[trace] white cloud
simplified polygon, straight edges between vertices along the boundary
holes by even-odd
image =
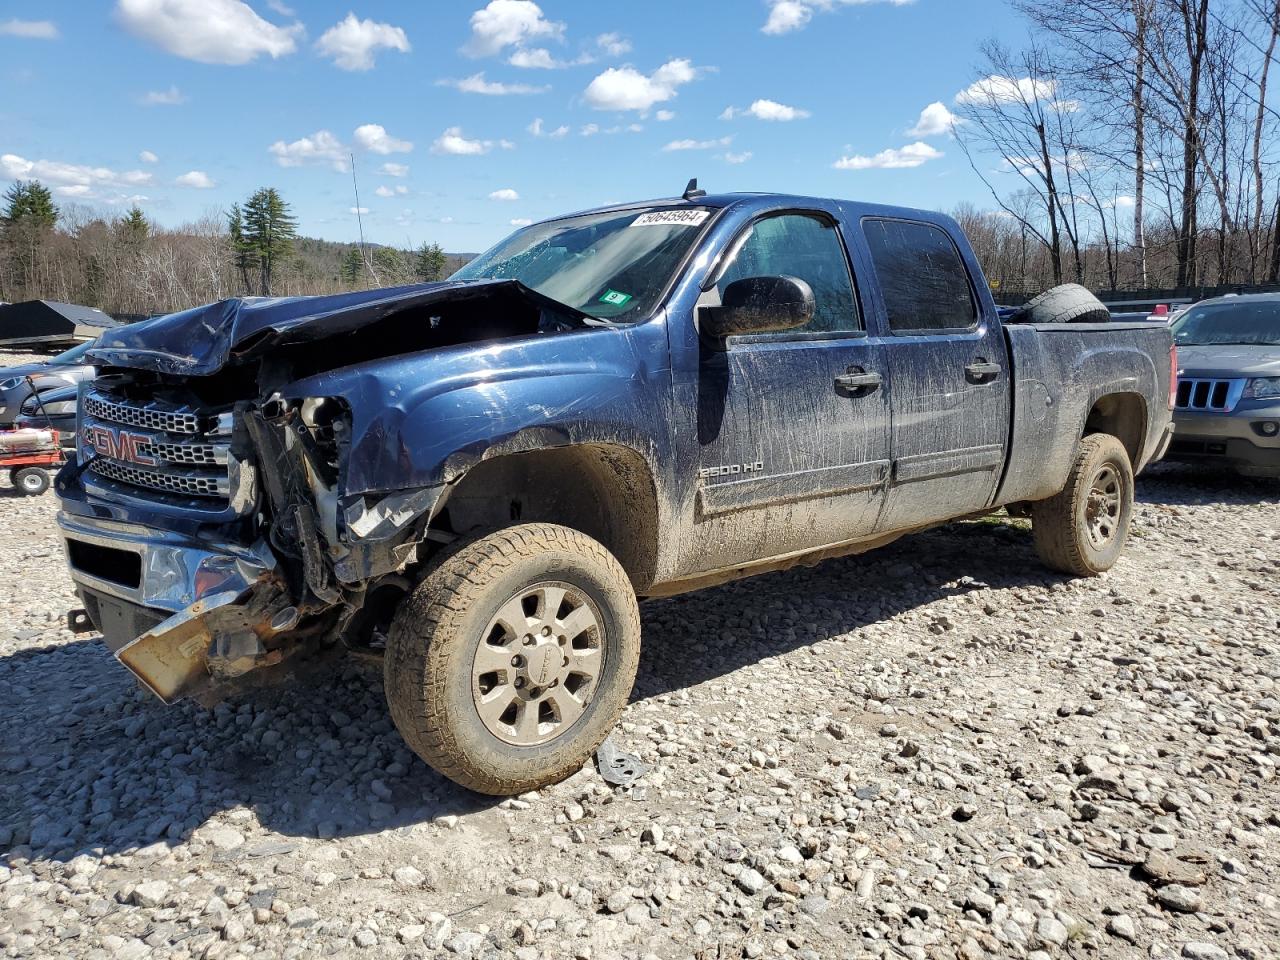
[[[362,206],[358,207],[353,206],[348,208],[348,213],[355,215],[367,215],[371,213],[370,208]]]
[[[1136,198],[1128,195],[1120,195],[1115,198],[1113,204],[1117,208],[1132,208],[1136,207]]]
[[[453,86],[461,92],[493,96],[538,94],[546,92],[551,88],[545,86],[536,86],[525,84],[510,84],[494,81],[486,81],[483,71],[460,80],[446,80],[438,81],[438,85]]]
[[[365,150],[382,155],[411,152],[413,148],[412,142],[398,139],[388,134],[384,127],[378,124],[364,124],[354,130],[353,137],[356,145]]]
[[[263,19],[242,0],[117,0],[116,14],[121,23],[133,34],[158,46],[176,56],[205,63],[239,65],[247,63],[264,54],[276,58],[295,52],[297,38],[304,31],[301,24],[282,27]]]
[[[504,188],[491,192],[488,196],[489,200],[507,202],[518,201],[520,197],[517,191],[511,188]]]
[[[607,56],[616,57],[623,56],[633,48],[631,42],[616,32],[609,32],[597,36],[596,44]]]
[[[475,57],[493,56],[508,46],[521,46],[540,37],[559,38],[563,36],[564,24],[546,20],[539,6],[531,0],[492,0],[485,7],[473,13],[470,21],[472,36],[463,50],[467,55]]]
[[[848,170],[916,168],[929,161],[942,157],[943,153],[925,142],[919,141],[897,149],[886,149],[872,156],[856,155],[843,157],[832,166],[836,169]]]
[[[907,136],[916,137],[928,137],[952,133],[956,125],[963,122],[948,109],[945,104],[939,101],[930,104],[923,109],[914,127],[907,131]]]
[[[647,111],[658,103],[668,101],[677,95],[679,87],[696,79],[697,72],[689,59],[672,59],[647,76],[629,66],[608,69],[594,78],[583,95],[588,105],[598,110],[628,110]]]
[[[447,129],[432,143],[431,152],[435,154],[465,156],[481,155],[489,152],[496,145],[507,148],[508,144],[504,141],[495,142],[490,140],[484,140],[468,139],[464,134],[461,127],[455,126]]]
[[[177,177],[174,182],[178,185],[199,189],[210,189],[216,186],[215,181],[210,178],[205,172],[197,170],[193,170]]]
[[[0,179],[38,179],[52,186],[61,196],[98,196],[98,192],[102,187],[117,188],[134,187],[151,183],[153,174],[142,170],[116,171],[109,168],[67,163],[42,159],[33,161],[14,154],[0,155]]]
[[[533,221],[527,218],[514,218],[509,221],[509,224],[513,227],[525,227],[531,225]]]
[[[139,155],[139,160],[142,162],[152,164],[157,163],[159,159],[155,153],[149,150],[142,150]]]
[[[375,64],[375,51],[381,48],[407,53],[411,49],[405,30],[391,24],[359,19],[350,11],[345,18],[323,33],[315,45],[318,52],[333,59],[336,66],[346,71],[365,71],[373,68]]]
[[[769,16],[761,32],[768,34],[777,35],[800,29],[812,18],[812,11],[809,6],[796,0],[779,0],[771,6]]]
[[[544,127],[542,118],[538,117],[527,128],[529,133],[536,137],[543,137],[555,139],[563,138],[571,131],[568,125],[561,125],[548,131]]]
[[[407,195],[409,191],[408,187],[398,184],[393,187],[383,185],[376,188],[374,192],[377,196],[387,198],[398,196]]]
[[[54,22],[46,20],[34,21],[15,19],[10,19],[6,21],[0,21],[0,35],[4,35],[30,39],[54,40],[59,38],[59,30]]]
[[[186,102],[187,98],[174,84],[168,90],[147,92],[141,99],[142,104],[150,106],[166,106],[179,105]]]
[[[530,69],[556,70],[593,63],[595,59],[590,55],[585,53],[571,60],[557,58],[548,49],[541,47],[528,48],[520,47],[513,51],[507,61],[510,65],[521,68]]]
[[[386,162],[381,166],[380,171],[385,175],[395,177],[404,177],[408,175],[410,169],[407,165],[391,162]]]
[[[599,133],[600,129],[599,125],[594,123],[587,123],[580,130],[580,135],[584,137],[589,137]]]
[[[282,16],[287,17],[293,17],[297,14],[294,9],[279,0],[266,0],[266,6],[273,11]]]
[[[720,115],[720,119],[729,120],[740,116],[749,115],[761,120],[785,122],[810,117],[810,111],[790,106],[768,99],[758,99],[745,109],[729,106]]]
[[[655,112],[655,119],[660,122],[667,122],[675,119],[676,115],[674,111],[662,109]]]
[[[1017,79],[998,75],[990,75],[975,82],[955,95],[954,102],[963,106],[992,107],[1021,102],[1033,102],[1052,99],[1056,90],[1056,83],[1051,80],[1037,80],[1029,77]]]
[[[740,164],[745,163],[751,159],[753,154],[750,150],[739,153],[728,152],[723,155],[723,159],[730,164]]]
[[[810,21],[815,11],[830,11],[842,6],[854,6],[875,3],[886,2],[894,6],[903,6],[914,2],[914,0],[771,0],[769,16],[761,32],[773,35],[785,34],[802,28]]]
[[[283,167],[295,167],[310,163],[328,163],[337,171],[346,172],[348,168],[348,150],[329,130],[320,130],[311,135],[286,144],[282,139],[269,146],[269,152],[275,156],[278,164]]]
[[[713,149],[721,147],[727,147],[732,141],[733,137],[727,136],[718,139],[704,140],[684,139],[672,141],[667,144],[661,149],[666,152]]]

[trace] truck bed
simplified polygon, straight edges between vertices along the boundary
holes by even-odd
[[[1172,337],[1166,323],[1132,321],[1077,324],[1011,324],[1004,327],[1014,372],[1009,462],[997,496],[997,504],[1048,498],[1063,487],[1074,455],[1076,442],[1099,398],[1116,393],[1133,397],[1135,410],[1146,410],[1132,426],[1132,436],[1124,439],[1134,459],[1134,471],[1142,470],[1159,451],[1169,419],[1164,406],[1170,390]]]

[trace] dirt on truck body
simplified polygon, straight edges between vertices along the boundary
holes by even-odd
[[[1099,323],[1099,307],[1071,289],[1058,292],[1020,322],[1003,325],[962,232],[946,216],[842,201],[767,195],[706,196],[692,188],[680,199],[606,208],[525,227],[446,282],[331,297],[226,301],[108,333],[92,353],[101,375],[82,388],[79,454],[58,479],[68,560],[88,617],[118,658],[165,700],[216,693],[254,670],[328,643],[385,646],[384,670],[392,717],[412,749],[462,784],[491,793],[517,792],[567,776],[602,742],[627,701],[641,644],[636,596],[660,596],[880,545],[915,530],[1008,506],[1033,516],[1040,555],[1054,568],[1085,576],[1110,568],[1125,543],[1135,475],[1168,444],[1172,349],[1163,325]]]

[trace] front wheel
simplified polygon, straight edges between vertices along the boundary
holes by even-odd
[[[1041,561],[1051,569],[1081,577],[1098,575],[1110,569],[1117,561],[1127,539],[1134,498],[1134,477],[1127,450],[1116,437],[1105,434],[1093,434],[1082,438],[1064,489],[1052,498],[1032,504],[1034,544]]]
[[[523,524],[499,531],[460,548],[427,574],[401,605],[392,622],[384,663],[385,686],[392,718],[410,748],[437,770],[471,790],[492,795],[516,794],[556,782],[578,770],[614,727],[633,686],[641,643],[638,605],[628,577],[616,559],[597,541],[569,528],[548,524]]]

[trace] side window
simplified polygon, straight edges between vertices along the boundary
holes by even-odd
[[[797,333],[823,333],[860,332],[862,328],[842,242],[834,226],[817,217],[798,214],[787,214],[764,218],[751,225],[749,233],[718,281],[717,288],[722,296],[726,287],[735,280],[764,276],[792,276],[806,281],[813,290],[816,308],[813,320],[805,327],[779,334],[784,337]]]
[[[887,309],[889,326],[892,331],[966,329],[972,326],[976,317],[976,309],[966,268],[950,236],[942,229],[925,223],[865,218],[863,227]]]

